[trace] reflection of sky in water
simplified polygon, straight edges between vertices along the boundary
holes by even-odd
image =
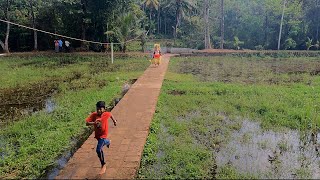
[[[58,167],[55,168],[48,173],[47,178],[48,179],[55,179],[55,178],[59,173],[61,169],[63,169],[72,155],[71,152],[68,152],[68,153],[56,161],[56,162],[58,166]]]
[[[33,109],[38,108],[38,110],[42,106],[43,110],[47,113],[50,113],[54,111],[56,107],[56,105],[53,100],[54,99],[49,98],[45,100],[46,101],[41,103],[37,104],[33,104],[35,105],[31,107],[20,107],[18,106],[14,108],[20,108],[21,114],[27,114],[31,115],[33,113],[38,113],[33,111],[35,110]],[[2,160],[5,156],[5,143],[2,137],[0,137],[0,157]],[[1,128],[1,123],[0,126]],[[3,124],[5,124],[4,122]]]
[[[49,113],[53,112],[55,108],[55,104],[53,100],[50,98],[46,100],[45,103],[45,110],[48,114]]]
[[[216,158],[218,167],[223,165],[230,164],[240,172],[243,173],[256,174],[261,178],[295,178],[297,170],[301,169],[301,167],[305,167],[311,174],[311,178],[320,178],[320,170],[319,166],[320,160],[319,156],[315,150],[315,147],[312,143],[300,141],[300,136],[298,131],[288,130],[286,132],[262,131],[259,123],[245,120],[242,125],[242,128],[232,134],[231,141],[227,145],[222,147],[218,153]],[[269,159],[273,160],[278,158],[278,161],[269,162]],[[318,134],[318,140],[320,137]]]
[[[56,105],[52,98],[47,98],[35,103],[31,102],[19,104],[12,104],[4,105],[0,106],[0,127],[3,125],[7,124],[8,122],[16,120],[25,115],[31,115],[40,111],[45,111],[46,113],[50,113],[54,111],[56,107]]]

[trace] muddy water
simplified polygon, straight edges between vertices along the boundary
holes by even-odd
[[[48,113],[52,112],[56,106],[54,102],[51,98],[53,94],[57,93],[58,89],[57,88],[58,84],[54,81],[48,83],[44,82],[30,85],[25,87],[19,87],[8,89],[0,89],[0,128],[12,122],[20,119],[21,117],[30,115],[39,111],[44,110]]]
[[[320,159],[317,147],[320,145],[310,141],[310,136],[301,136],[298,131],[290,130],[286,130],[285,132],[263,131],[260,127],[259,123],[246,120],[245,119],[240,130],[233,133],[229,144],[223,146],[217,154],[216,159],[218,167],[224,166],[226,165],[234,167],[239,173],[252,174],[260,178],[282,178],[289,179],[302,177],[305,178],[308,176],[311,178],[320,179]],[[318,144],[320,141],[320,134],[318,134]]]
[[[43,110],[48,113],[49,113],[53,112],[56,106],[52,98],[48,97],[44,97],[46,98],[44,99],[39,100],[39,102],[21,103],[17,104],[6,104],[0,105],[0,118],[1,124],[0,122],[0,127],[4,126],[9,123],[17,119],[22,116],[29,115],[36,113],[41,110]]]

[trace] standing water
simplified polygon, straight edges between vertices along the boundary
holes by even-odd
[[[246,120],[245,119],[240,130],[233,133],[231,137],[231,141],[225,146],[222,147],[218,153],[216,159],[218,167],[224,166],[228,165],[234,167],[239,173],[255,175],[259,178],[279,178],[283,179],[302,178],[311,178],[320,179],[320,160],[318,150],[318,145],[310,141],[310,136],[304,138],[298,131],[290,130],[286,130],[285,132],[263,131],[261,128],[259,123]],[[319,142],[320,135],[318,135],[318,142]]]

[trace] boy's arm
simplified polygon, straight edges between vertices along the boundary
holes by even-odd
[[[114,124],[115,127],[117,125],[117,121],[112,114],[110,117],[112,120]]]
[[[87,116],[86,122],[86,126],[91,126],[95,124],[97,122],[93,121],[93,114],[91,114],[88,118]]]
[[[97,122],[86,122],[86,126],[91,126],[95,124]]]

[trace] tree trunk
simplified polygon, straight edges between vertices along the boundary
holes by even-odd
[[[4,51],[5,53],[9,53],[9,39],[10,29],[10,25],[11,24],[7,23],[7,28],[5,38]]]
[[[87,12],[86,6],[87,8],[87,4],[86,0],[81,0],[82,8],[83,12],[82,21],[81,29],[82,27],[81,39],[85,40],[86,38],[86,24],[85,20]],[[86,45],[85,42],[82,41],[81,43],[81,47],[83,48],[87,48],[84,46]]]
[[[126,43],[123,43],[123,49],[122,47],[123,53],[126,53]]]
[[[221,0],[221,37],[220,48],[223,49],[224,49],[224,0]]]
[[[281,19],[280,28],[278,42],[278,50],[280,50],[280,44],[281,40],[282,28],[283,24],[284,14],[285,8],[286,0],[283,0],[283,4],[282,15]]]
[[[0,45],[3,50],[5,46],[3,42],[0,40]]]
[[[165,25],[164,29],[165,33],[164,31],[165,35],[167,35],[167,26],[166,17],[165,15],[164,22],[164,27]]]
[[[151,36],[154,32],[153,33],[151,18],[152,20],[152,10],[150,7],[149,16],[149,31]]]
[[[269,26],[268,21],[268,12],[266,11],[265,21],[264,36],[264,46],[266,49],[269,43],[268,42],[268,30]]]
[[[34,5],[33,6],[33,1],[31,0],[29,2],[29,4],[31,12],[32,23],[32,27],[35,28],[36,26],[35,20],[35,16],[33,7]],[[37,36],[37,32],[38,31],[34,30],[34,50],[37,51],[38,49]]]
[[[8,22],[7,25],[5,37],[5,41],[3,45],[3,42],[1,42],[1,46],[3,46],[3,49],[5,53],[9,53],[9,39],[10,29],[10,25]],[[9,10],[10,2],[11,1],[7,0],[6,3],[5,18],[6,16],[5,20],[10,21],[9,14]]]
[[[37,31],[34,31],[34,50],[37,51],[38,51],[38,43],[37,38],[38,40]]]
[[[181,8],[181,4],[180,1],[177,1],[176,4],[176,9],[177,7],[176,12],[176,22],[173,33],[174,37],[174,41],[175,43],[175,39],[177,38],[177,31],[178,27],[180,24],[180,20],[181,16],[180,18],[181,13],[180,12]]]
[[[209,4],[208,0],[205,0],[204,3],[205,3],[204,6],[204,12],[205,28],[205,49],[211,49],[210,37],[209,26]]]
[[[319,20],[318,20],[317,24],[316,35],[316,40],[319,41]],[[318,10],[317,13],[318,14],[317,17],[319,18],[320,14],[319,10],[320,12],[320,7],[319,0],[316,1],[316,6]]]
[[[158,24],[157,22],[158,26],[158,34],[160,34],[160,26],[161,28],[160,24],[161,26],[160,21],[160,0],[159,0],[158,11],[158,18],[157,16],[158,20]]]

